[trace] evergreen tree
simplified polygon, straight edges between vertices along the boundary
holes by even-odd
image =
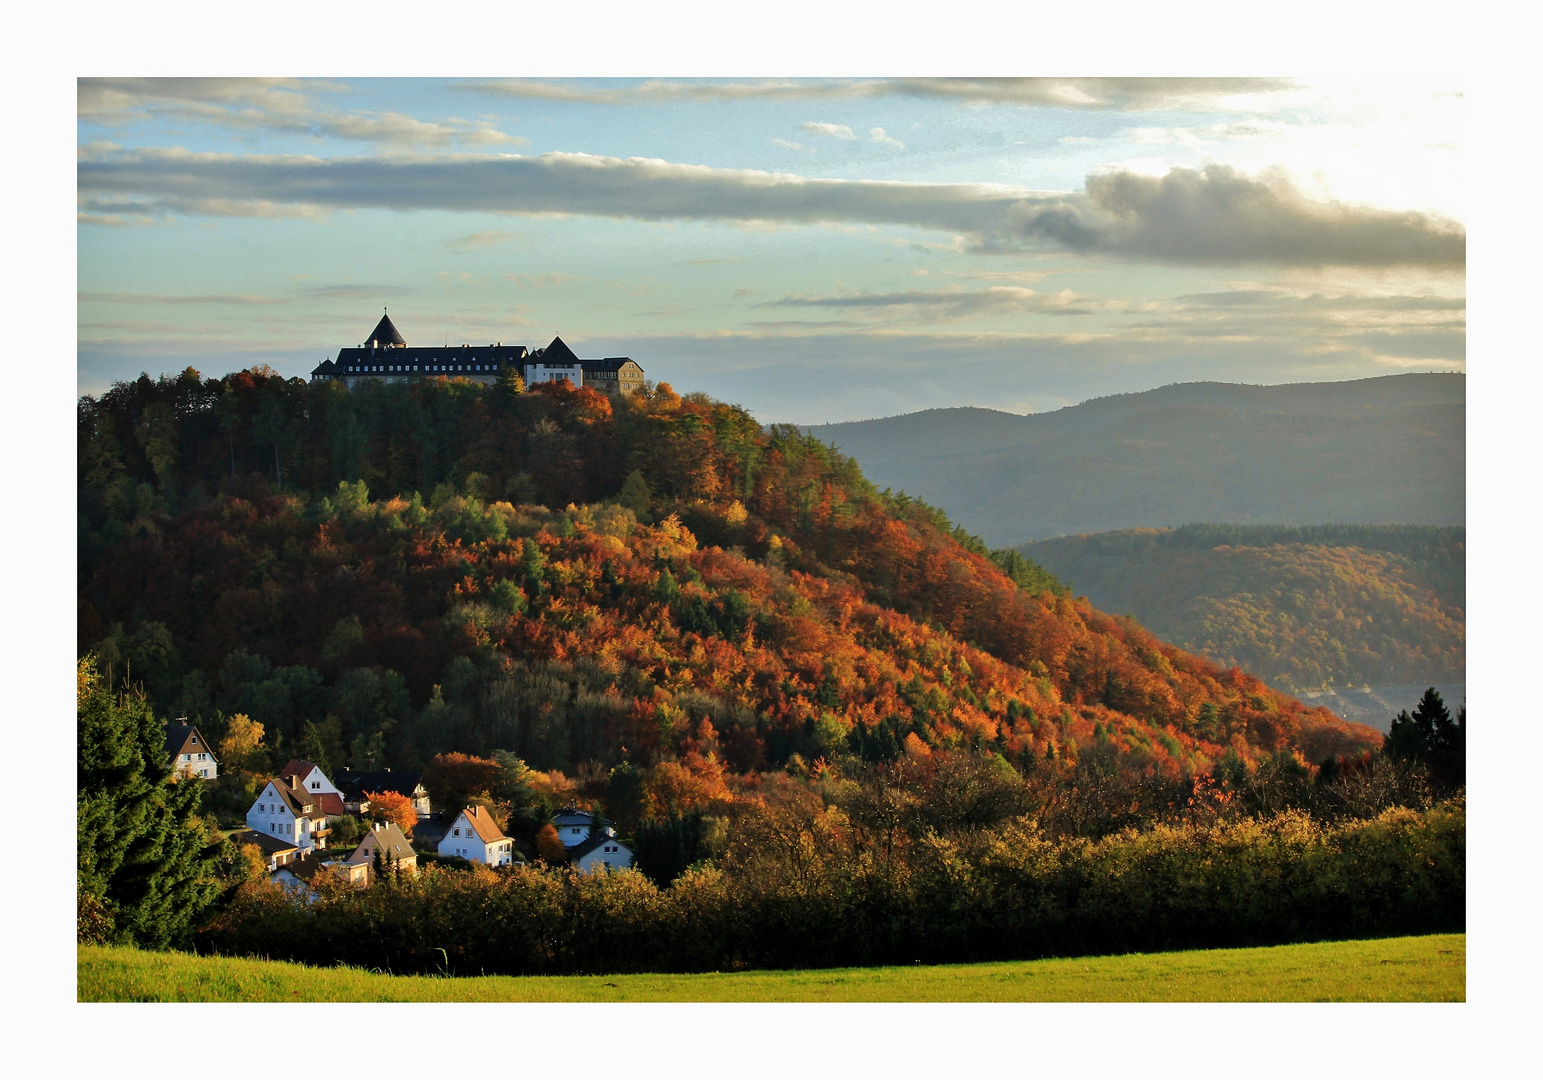
[[[300,760],[308,761],[320,768],[324,774],[330,775],[332,771],[318,727],[308,719],[303,726],[296,752]]]
[[[201,814],[202,784],[174,773],[165,752],[165,723],[156,718],[140,688],[115,693],[97,671],[94,656],[79,660],[77,672],[77,888],[83,928],[89,912],[92,937],[154,948],[183,944],[221,892],[216,870],[224,842],[211,843]]]
[[[1433,778],[1439,784],[1453,788],[1465,784],[1465,738],[1466,710],[1464,706],[1455,722],[1439,693],[1433,687],[1426,690],[1413,713],[1403,709],[1394,720],[1383,746],[1384,753],[1391,758],[1423,764],[1429,768]]]
[[[625,480],[616,499],[620,505],[632,510],[639,521],[645,524],[653,522],[650,511],[651,499],[651,491],[640,469],[635,469]]]

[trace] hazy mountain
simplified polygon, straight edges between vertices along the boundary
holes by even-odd
[[[809,427],[808,431],[857,459],[868,479],[933,503],[994,546],[1068,534],[1208,522],[1462,524],[1465,520],[1465,375],[1435,373],[1396,375],[1348,382],[1255,386],[1214,383],[1177,384],[1146,392],[1095,399],[1054,412],[1024,416],[978,408],[941,409],[876,420]]]
[[[1223,665],[1241,667],[1290,692],[1336,687],[1419,685],[1405,707],[1428,685],[1461,683],[1465,678],[1465,528],[1418,526],[1315,526],[1194,525],[1172,530],[1136,530],[1048,539],[1018,549],[1105,611],[1128,613],[1160,636]],[[1346,716],[1336,705],[1363,701],[1319,702]]]

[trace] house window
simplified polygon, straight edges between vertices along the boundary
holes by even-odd
[[[271,834],[276,832],[276,826],[274,823],[270,823],[270,830]]]
[[[461,836],[459,827],[453,830],[453,835],[457,836]]]

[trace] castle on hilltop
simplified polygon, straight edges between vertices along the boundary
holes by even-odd
[[[486,384],[495,384],[502,373],[515,368],[528,386],[567,379],[575,388],[586,386],[610,395],[627,394],[643,388],[644,370],[630,358],[581,359],[557,336],[545,347],[532,352],[524,346],[492,344],[486,346],[432,347],[410,347],[385,313],[364,345],[340,350],[336,359],[325,360],[310,373],[313,382],[340,380],[349,390],[368,382],[392,382],[427,377],[464,378]]]

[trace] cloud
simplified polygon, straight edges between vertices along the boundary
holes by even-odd
[[[418,290],[402,286],[359,284],[337,284],[333,285],[308,287],[301,291],[310,296],[325,299],[373,299],[379,297],[388,297],[414,295]]]
[[[315,93],[342,90],[336,83],[291,79],[177,78],[79,79],[77,93],[77,120],[110,127],[123,127],[159,119],[206,123],[237,130],[272,130],[371,143],[398,148],[439,149],[454,146],[522,145],[529,140],[503,133],[487,122],[452,118],[441,121],[424,121],[401,113],[386,111],[335,111],[319,107]]]
[[[896,313],[912,320],[927,322],[951,321],[984,315],[1015,314],[1085,315],[1124,308],[1123,302],[1081,295],[1067,289],[1048,294],[1017,286],[993,286],[982,289],[968,290],[958,287],[877,294],[865,293],[816,297],[790,296],[758,306],[767,307],[832,308],[854,312]]]
[[[965,236],[968,246],[985,253],[1057,249],[1083,254],[1178,264],[1462,268],[1466,236],[1460,225],[1424,214],[1307,200],[1279,173],[1252,177],[1220,164],[1197,170],[1176,168],[1157,178],[1116,170],[1088,176],[1085,192],[1044,193],[998,185],[852,181],[570,153],[333,158],[195,153],[177,148],[82,152],[76,172],[83,216],[131,203],[143,214],[185,213],[219,215],[314,214],[346,208],[585,214],[650,221],[693,220],[795,224],[835,223],[907,226]]]
[[[813,148],[808,148],[799,143],[774,137],[769,141],[775,146],[786,149],[809,153],[816,153],[817,151]]]
[[[256,295],[181,295],[92,292],[78,292],[78,302],[115,303],[142,305],[156,304],[177,305],[272,305],[286,303],[282,300]]]
[[[904,143],[887,135],[885,131],[882,127],[872,127],[869,132],[871,142],[882,144],[889,144],[901,149],[906,148]]]
[[[801,128],[815,134],[826,137],[831,137],[847,141],[856,141],[858,137],[850,126],[823,122],[807,121],[800,124]]]
[[[894,96],[954,100],[969,104],[990,104],[1126,111],[1244,107],[1256,98],[1294,89],[1296,84],[1284,79],[1205,78],[1004,78],[994,79],[765,80],[734,82],[679,82],[652,80],[630,87],[595,87],[569,81],[521,80],[493,80],[459,84],[469,90],[519,98],[605,105],[635,105],[758,99],[788,100],[873,98]]]
[[[499,230],[487,230],[447,241],[446,246],[452,250],[463,253],[495,247],[504,244],[511,238],[513,234]]]

